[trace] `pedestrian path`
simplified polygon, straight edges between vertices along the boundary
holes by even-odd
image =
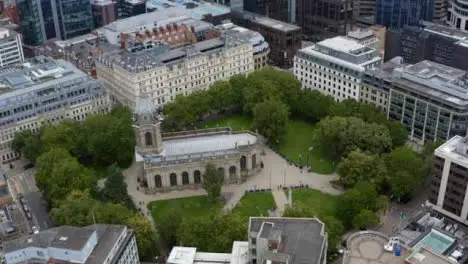
[[[282,189],[275,189],[272,193],[273,197],[277,207],[277,209],[279,216],[282,216],[286,208],[286,207],[289,203],[285,193]]]

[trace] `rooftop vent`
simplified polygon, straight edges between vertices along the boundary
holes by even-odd
[[[68,239],[68,237],[65,237],[63,236],[58,239],[61,241],[67,241]]]

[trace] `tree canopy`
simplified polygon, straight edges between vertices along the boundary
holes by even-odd
[[[208,195],[208,199],[212,201],[218,200],[221,194],[221,189],[224,182],[224,175],[218,170],[216,168],[213,164],[210,163],[205,166],[205,171],[203,175],[203,188],[207,191]]]
[[[285,104],[278,100],[269,100],[258,104],[254,107],[253,112],[253,128],[257,130],[262,135],[272,143],[277,144],[282,141],[285,134],[289,115],[288,108]]]
[[[360,149],[351,151],[345,158],[343,158],[338,167],[337,171],[340,176],[340,182],[347,188],[352,187],[358,182],[363,181],[367,181],[375,183],[379,185],[383,182],[387,182],[387,170],[385,164],[381,158],[377,155],[368,153],[364,153]]]

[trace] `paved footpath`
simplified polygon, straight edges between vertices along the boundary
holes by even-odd
[[[277,212],[278,216],[282,216],[286,208],[286,207],[289,203],[289,202],[284,191],[281,189],[282,190],[275,189],[272,193],[274,199],[277,206]]]
[[[268,189],[277,190],[279,186],[287,186],[304,184],[308,184],[310,188],[316,189],[326,193],[337,195],[343,191],[332,187],[330,181],[337,179],[336,173],[327,175],[315,173],[309,173],[294,166],[288,164],[280,155],[265,147],[265,155],[259,156],[264,165],[264,169],[256,175],[249,178],[244,183],[228,185],[224,186],[222,192],[229,195],[229,198],[225,205],[224,209],[228,211],[235,207],[247,190],[260,189]],[[125,177],[128,188],[128,192],[136,204],[148,218],[152,220],[148,213],[146,206],[151,201],[205,195],[206,193],[203,189],[175,191],[151,195],[147,195],[137,189],[138,184],[137,180],[137,167],[133,165],[124,172]],[[278,209],[282,205],[277,205]]]

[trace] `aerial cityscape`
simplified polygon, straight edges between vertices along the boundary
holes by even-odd
[[[468,264],[468,2],[459,0],[41,0],[0,0],[0,264],[152,264]]]

